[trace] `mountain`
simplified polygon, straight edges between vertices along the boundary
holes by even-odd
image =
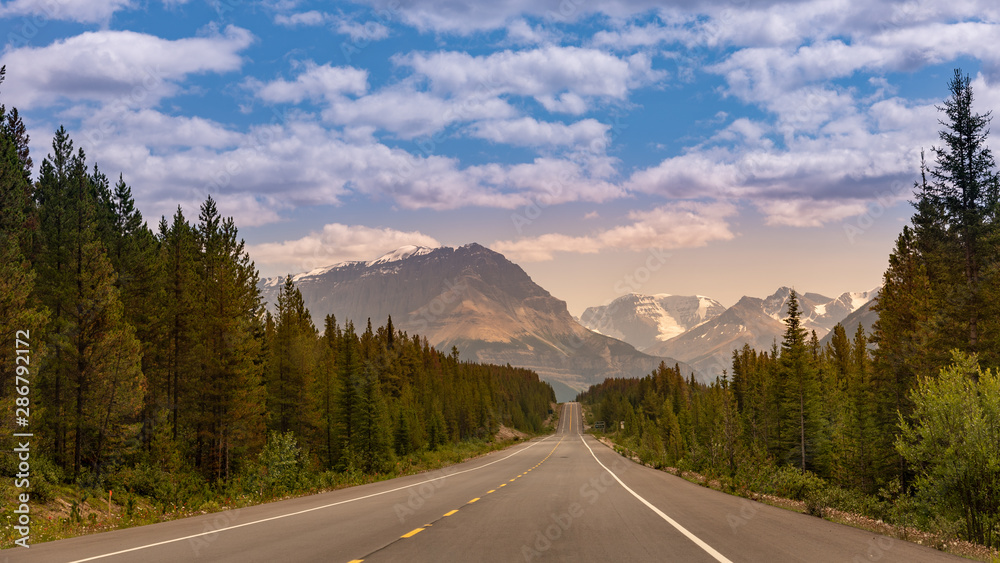
[[[672,367],[678,361],[644,354],[625,342],[590,331],[575,321],[564,303],[533,282],[523,270],[498,253],[474,243],[458,248],[403,247],[372,261],[345,262],[292,276],[318,327],[327,314],[334,314],[341,325],[350,320],[362,331],[368,319],[379,326],[391,315],[396,328],[425,337],[431,345],[446,351],[455,346],[463,359],[531,368],[553,385],[560,400],[572,399],[577,392],[608,377],[640,377],[654,370],[662,360]],[[262,279],[260,286],[265,300],[273,306],[284,277]],[[688,365],[680,364],[686,376],[692,371]]]
[[[798,294],[799,306],[801,313],[802,327],[809,331],[815,330],[820,338],[826,335],[835,325],[872,298],[877,293],[877,288],[872,290],[863,292],[847,292],[834,299],[819,294],[811,293]],[[791,289],[782,286],[774,294],[764,299],[764,312],[775,319],[783,322],[787,314],[787,304]]]
[[[687,362],[705,377],[712,378],[722,374],[723,369],[731,370],[731,351],[742,348],[745,343],[758,350],[770,350],[774,342],[780,343],[785,330],[784,320],[786,316],[790,289],[784,286],[767,298],[744,297],[735,305],[716,317],[707,321],[676,337],[643,349],[648,354],[675,357]],[[818,337],[823,337],[839,322],[869,301],[878,290],[863,292],[847,292],[834,299],[816,293],[805,293],[798,296],[803,328],[809,331],[815,331]]]
[[[704,322],[720,315],[726,308],[718,302],[705,296],[681,296],[666,294],[647,295],[631,293],[614,300],[607,305],[587,308],[581,316],[580,321],[584,326],[596,332],[625,341],[642,350],[679,335]]]
[[[878,290],[872,292],[872,298],[840,321],[844,327],[848,338],[853,339],[859,325],[864,326],[866,332],[869,337],[872,335],[874,322],[878,320],[878,313],[870,309],[875,305],[878,295]],[[821,345],[826,345],[831,339],[832,331],[820,340]]]

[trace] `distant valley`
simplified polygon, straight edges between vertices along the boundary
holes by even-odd
[[[744,297],[728,308],[708,296],[694,296],[626,294],[607,304],[586,309],[578,320],[569,314],[566,304],[535,283],[521,268],[498,253],[475,243],[456,248],[403,247],[370,261],[346,262],[291,276],[318,326],[332,313],[341,324],[351,320],[361,331],[369,318],[377,326],[391,316],[397,328],[426,338],[431,345],[448,352],[454,346],[463,359],[531,368],[553,385],[560,400],[572,399],[577,392],[609,377],[640,377],[652,371],[661,361],[682,366],[682,373],[694,373],[699,381],[708,382],[730,367],[732,351],[748,344],[758,349],[769,349],[782,338],[790,288],[782,287],[766,298]],[[799,295],[803,326],[823,338],[842,320],[851,335],[860,323],[869,331],[876,317],[869,309],[878,289],[861,292],[846,292],[835,298],[807,292]],[[284,277],[261,279],[260,286],[265,299],[272,307]]]
[[[431,345],[447,352],[454,346],[464,359],[531,368],[553,385],[560,400],[571,400],[578,392],[609,377],[638,377],[650,373],[662,361],[671,366],[679,362],[685,374],[694,369],[673,358],[642,353],[629,343],[588,330],[571,317],[564,303],[539,286],[519,267],[496,252],[474,243],[457,248],[403,247],[371,261],[347,262],[292,276],[318,327],[327,314],[334,314],[341,325],[350,319],[362,331],[369,317],[374,325],[383,324],[390,315],[396,328],[425,337]],[[260,280],[264,299],[273,306],[284,277]]]

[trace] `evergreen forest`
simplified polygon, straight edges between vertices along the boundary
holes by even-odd
[[[14,432],[31,432],[30,502],[40,503],[81,490],[123,498],[141,496],[164,512],[180,506],[219,505],[241,494],[259,500],[330,484],[396,475],[490,447],[501,425],[529,434],[541,432],[555,398],[551,387],[530,370],[462,361],[454,349],[449,354],[432,348],[423,337],[394,329],[391,317],[361,326],[329,316],[317,328],[292,281],[286,281],[270,311],[260,299],[257,270],[232,219],[221,216],[211,195],[193,212],[180,208],[150,225],[137,208],[125,174],[110,178],[60,127],[54,134],[50,153],[42,158],[35,175],[25,127],[17,109],[0,106],[0,321],[4,351],[0,356],[0,404],[6,429],[0,440],[8,453],[18,445]],[[4,455],[3,460],[5,507],[14,507],[17,455]]]
[[[606,421],[619,445],[650,464],[698,472],[721,481],[729,490],[779,495],[805,501],[809,511],[821,515],[826,508],[838,508],[902,526],[916,526],[989,546],[1000,547],[1000,315],[1000,188],[995,161],[987,143],[990,113],[975,113],[970,78],[957,70],[949,84],[950,96],[940,107],[940,145],[931,148],[931,162],[921,161],[913,191],[914,216],[897,238],[874,310],[879,316],[870,335],[861,326],[853,335],[837,324],[828,345],[821,346],[815,332],[809,333],[801,326],[802,313],[794,290],[789,300],[783,338],[766,351],[744,347],[733,352],[731,370],[709,386],[665,365],[643,379],[610,379],[579,396],[590,409],[592,421]]]

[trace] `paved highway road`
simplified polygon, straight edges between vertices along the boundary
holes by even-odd
[[[553,561],[810,561],[898,561],[902,562],[961,561],[932,549],[723,494],[626,460],[589,436],[582,435],[580,404],[565,404],[556,434],[442,470],[256,507],[3,551],[0,560],[33,562],[172,563],[187,561],[258,562],[292,562]]]

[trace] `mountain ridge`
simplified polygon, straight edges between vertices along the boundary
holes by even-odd
[[[637,350],[630,344],[588,330],[573,319],[565,304],[536,283],[518,266],[498,253],[475,242],[459,247],[416,247],[392,251],[375,260],[346,262],[291,276],[318,327],[327,314],[334,314],[340,324],[350,320],[358,325],[370,318],[382,322],[391,315],[396,328],[423,336],[436,348],[447,350],[455,345],[462,357],[486,363],[509,364],[532,369],[555,387],[561,400],[572,399],[576,393],[608,377],[638,377],[650,373],[662,362],[681,365],[686,376],[694,370],[672,357],[655,357]],[[285,277],[262,279],[259,285],[265,300],[272,305]]]
[[[744,296],[733,306],[678,335],[650,344],[648,338],[630,341],[647,354],[670,356],[686,362],[700,372],[703,377],[712,379],[730,368],[732,351],[746,344],[759,350],[767,350],[780,341],[784,332],[789,298],[792,288],[782,286],[769,296],[762,298]],[[803,329],[816,333],[818,338],[825,338],[834,326],[865,305],[877,293],[877,289],[861,292],[844,292],[835,299],[813,292],[797,293]]]

